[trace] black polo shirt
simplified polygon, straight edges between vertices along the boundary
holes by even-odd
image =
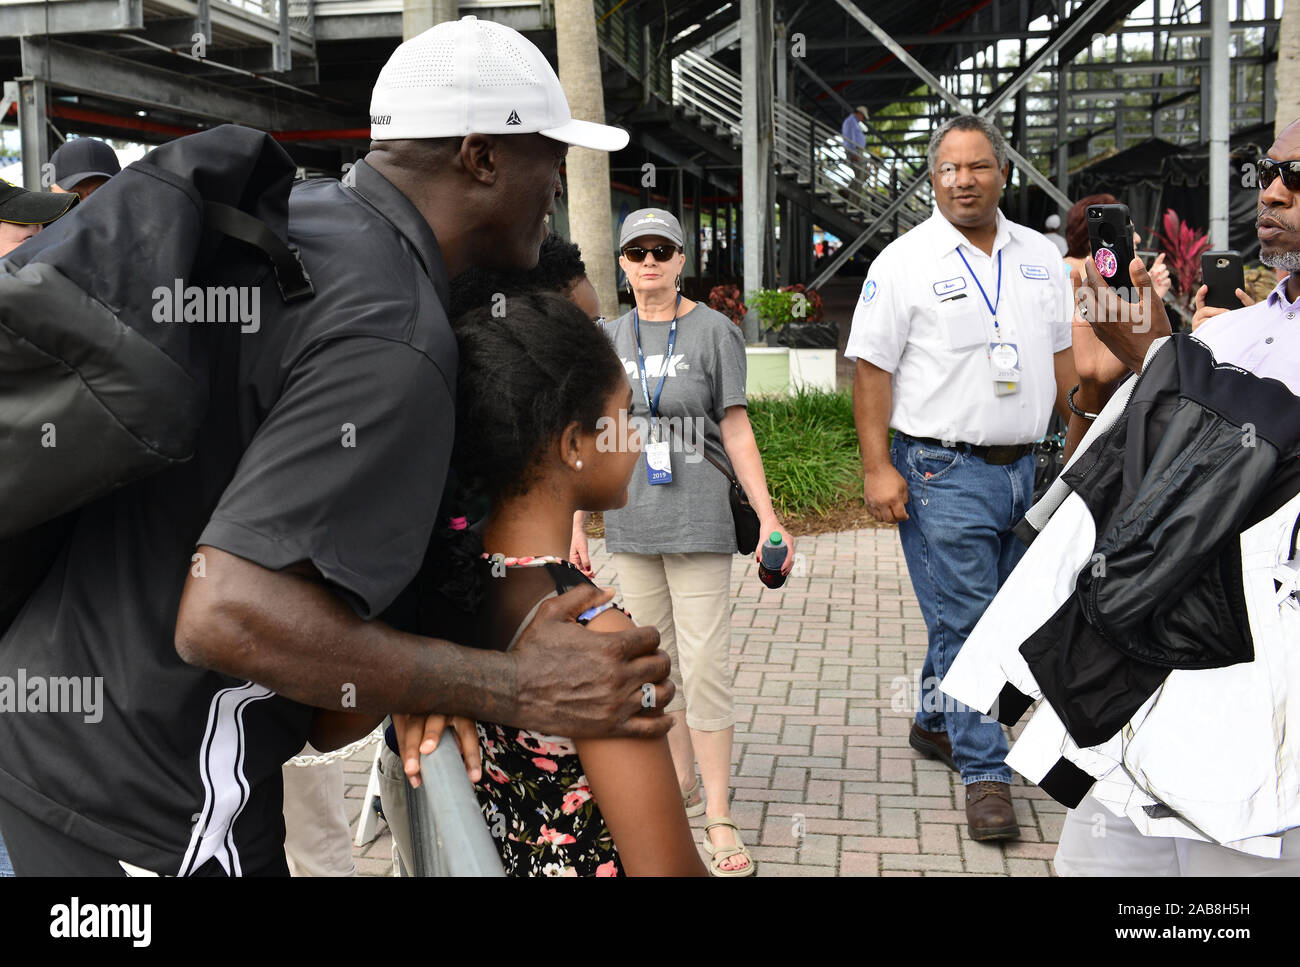
[[[82,509],[70,540],[49,574],[0,642],[0,675],[103,677],[99,714],[0,713],[0,796],[31,816],[128,863],[166,875],[275,872],[283,870],[281,764],[305,743],[313,710],[258,685],[184,664],[174,649],[174,631],[180,596],[197,544],[211,545],[273,570],[309,560],[361,617],[383,612],[419,569],[433,525],[453,443],[457,350],[445,313],[448,289],[440,251],[429,226],[405,197],[363,161],[341,183],[322,179],[295,186],[290,203],[290,233],[316,286],[315,298],[286,307],[271,285],[263,290],[258,331],[225,323],[216,362],[213,396],[193,461],[124,488]]]

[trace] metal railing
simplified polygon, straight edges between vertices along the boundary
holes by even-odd
[[[898,186],[892,167],[868,152],[850,160],[840,133],[790,104],[775,102],[772,159],[776,173],[789,178],[859,220],[872,221],[886,210]],[[672,101],[691,119],[738,148],[742,139],[741,77],[709,58],[693,51],[685,51],[672,62]],[[917,193],[898,211],[899,230],[919,224],[932,214],[929,193]],[[902,178],[910,180],[911,172],[900,172]]]
[[[598,46],[608,55],[617,60],[628,73],[644,79],[647,98],[652,93],[667,103],[671,98],[672,76],[663,36],[652,37],[635,14],[625,6],[627,0],[595,0],[594,5]]]
[[[421,785],[416,790],[404,782],[413,868],[410,872],[413,876],[504,876],[498,852],[466,774],[460,751],[451,728],[446,728],[433,755],[421,755]]]

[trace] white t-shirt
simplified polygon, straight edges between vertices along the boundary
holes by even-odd
[[[845,356],[862,359],[893,374],[891,425],[906,434],[978,445],[1012,445],[1034,442],[1045,433],[1056,396],[1053,354],[1070,347],[1073,308],[1066,267],[1052,243],[1040,233],[1010,221],[999,212],[992,257],[975,247],[936,210],[931,218],[888,245],[873,262],[856,307]],[[1021,372],[1018,393],[997,397],[989,357],[990,345],[996,342],[1016,344]],[[997,305],[997,332],[989,303]],[[1000,253],[1002,279],[998,287]]]

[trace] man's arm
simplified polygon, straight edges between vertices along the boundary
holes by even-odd
[[[656,650],[658,635],[653,627],[606,633],[587,631],[573,621],[577,615],[611,596],[586,586],[544,604],[510,653],[472,649],[399,631],[377,620],[363,620],[306,567],[273,571],[213,547],[203,546],[206,577],[188,577],[178,615],[175,640],[178,653],[188,662],[261,684],[289,698],[321,708],[375,714],[436,711],[571,736],[655,736],[667,733],[669,719],[643,713],[642,684],[655,683],[656,710],[664,708],[672,696],[667,656]]]
[[[1072,414],[1068,407],[1067,399],[1069,392],[1078,380],[1073,357],[1073,352],[1069,347],[1054,354],[1054,370],[1056,393],[1054,409],[1068,427]]]
[[[853,395],[855,423],[859,441],[864,479],[864,501],[870,513],[881,522],[895,522],[909,519],[904,508],[908,497],[907,483],[892,465],[889,454],[889,420],[892,407],[892,374],[858,357],[856,364]]]

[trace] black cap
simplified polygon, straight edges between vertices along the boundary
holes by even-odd
[[[76,185],[90,177],[111,177],[120,172],[121,168],[114,150],[108,144],[93,138],[77,138],[66,142],[51,155],[50,162],[54,165],[55,185],[68,192]]]
[[[46,224],[55,220],[67,212],[79,200],[76,194],[60,194],[29,191],[0,179],[0,221],[18,224]]]

